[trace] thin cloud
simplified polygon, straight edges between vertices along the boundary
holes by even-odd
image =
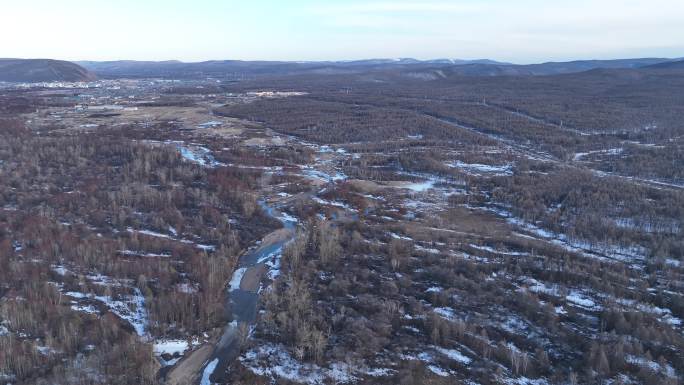
[[[440,2],[419,2],[415,1],[405,2],[400,1],[390,2],[380,2],[353,3],[340,5],[320,5],[313,8],[314,12],[320,14],[338,14],[342,13],[349,14],[366,14],[379,13],[383,14],[394,13],[404,13],[408,12],[417,13],[464,13],[482,11],[490,7],[486,4],[468,3]]]

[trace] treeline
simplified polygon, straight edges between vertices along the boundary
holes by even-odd
[[[645,257],[683,259],[684,255],[684,245],[681,241],[681,220],[684,216],[684,194],[678,189],[652,187],[615,177],[602,177],[588,171],[562,167],[550,173],[527,172],[522,164],[512,178],[494,178],[480,185],[484,190],[491,191],[493,200],[510,206],[515,216],[559,234],[565,234],[571,239],[597,246],[606,245],[619,245],[627,249],[637,245],[650,251]]]
[[[247,81],[232,85],[226,88],[234,92],[258,89],[268,89],[306,91],[313,97],[329,101],[342,100],[379,106],[399,106],[412,109],[415,103],[423,104],[427,102],[441,104],[483,103],[531,116],[551,126],[559,126],[588,133],[601,133],[614,135],[622,139],[650,142],[666,140],[682,134],[682,125],[679,117],[682,113],[682,88],[684,81],[678,73],[620,70],[595,70],[582,73],[551,76],[520,76],[464,77],[454,76],[431,81],[414,80],[391,72],[355,75],[322,75],[292,76],[274,79]],[[377,81],[368,81],[370,76]]]
[[[291,97],[287,98],[255,101],[251,103],[231,105],[215,110],[217,114],[261,122],[280,131],[314,141],[324,143],[338,143],[376,141],[405,138],[421,134],[426,139],[450,141],[465,144],[492,144],[491,140],[472,133],[467,130],[458,128],[434,118],[412,111],[362,104],[332,102],[313,99],[306,97]]]

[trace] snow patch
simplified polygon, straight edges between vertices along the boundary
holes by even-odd
[[[88,295],[78,292],[68,292],[64,294],[77,299],[94,299],[104,304],[111,312],[129,323],[134,329],[139,336],[144,337],[146,334],[146,326],[148,323],[148,317],[145,305],[145,299],[141,291],[137,288],[133,288],[133,295],[120,295],[121,299],[115,299],[110,296],[102,296]],[[93,313],[97,311],[91,306],[74,305],[72,309],[89,313]]]
[[[566,296],[566,300],[576,305],[589,310],[594,310],[596,311],[601,310],[602,307],[599,305],[592,299],[585,294],[581,292],[576,290],[572,290],[571,293]]]
[[[468,365],[472,360],[468,357],[464,355],[459,351],[454,349],[447,349],[439,347],[436,347],[436,350],[450,359],[454,361],[456,361],[465,365]]]
[[[449,371],[446,370],[438,366],[434,365],[428,365],[428,369],[430,370],[437,375],[443,377],[447,377],[450,375]]]
[[[283,212],[281,212],[279,217],[277,218],[281,220],[281,221],[294,223],[298,223],[298,219],[295,217],[287,213]]]
[[[85,313],[90,314],[99,314],[99,313],[98,309],[91,305],[71,305],[71,309],[76,311]]]
[[[165,253],[166,254],[147,253],[139,251],[129,250],[119,250],[120,255],[129,256],[141,257],[150,258],[167,258],[171,257],[171,254]]]
[[[210,381],[210,377],[213,373],[216,367],[219,362],[218,358],[212,361],[205,367],[200,383],[200,385],[212,385],[212,382]]]
[[[61,276],[63,276],[67,275],[68,272],[69,274],[69,270],[64,267],[60,265],[61,266],[53,266],[52,269],[54,272]]]
[[[234,273],[229,284],[230,288],[230,291],[232,291],[240,289],[240,284],[243,277],[247,270],[247,268],[238,268]]]
[[[311,385],[323,385],[332,380],[333,383],[350,383],[355,381],[356,379],[352,373],[354,369],[346,364],[338,363],[334,363],[327,369],[314,364],[302,363],[295,359],[290,354],[282,345],[269,344],[265,344],[254,348],[240,356],[239,360],[244,366],[255,374],[261,376],[267,376],[273,379],[283,379],[294,382]]]
[[[496,176],[508,176],[513,174],[512,169],[512,165],[509,164],[500,166],[495,166],[483,164],[473,163],[466,163],[459,161],[451,163],[447,165],[452,168],[456,168],[462,170],[468,174],[472,175],[479,176],[486,174],[490,174]]]
[[[190,162],[198,164],[201,166],[213,168],[220,166],[224,166],[224,164],[217,161],[215,159],[208,148],[194,145],[190,146],[176,144],[176,147],[184,159]]]
[[[638,366],[650,369],[654,372],[663,374],[671,378],[677,378],[677,374],[674,368],[668,364],[662,365],[654,361],[650,361],[642,357],[638,357],[633,355],[629,355],[625,358],[627,362]]]
[[[436,181],[431,179],[423,182],[414,183],[410,183],[402,186],[403,188],[408,189],[414,192],[423,192],[428,191],[428,190],[433,188],[436,182]]]
[[[434,312],[443,318],[450,321],[454,321],[456,318],[455,314],[454,309],[453,309],[449,307],[440,307],[432,309]]]
[[[181,355],[188,350],[189,346],[188,342],[185,340],[157,340],[154,344],[153,348],[156,355],[160,355],[167,354],[174,355],[178,354]]]

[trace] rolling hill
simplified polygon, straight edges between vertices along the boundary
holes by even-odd
[[[96,76],[91,72],[75,63],[65,61],[48,59],[0,59],[0,81],[9,82],[43,82],[64,81],[69,82],[88,81],[95,80]]]
[[[684,69],[684,60],[679,60],[675,61],[671,61],[659,63],[648,66],[644,68],[653,69]]]

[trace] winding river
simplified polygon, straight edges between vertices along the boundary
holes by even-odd
[[[258,300],[261,282],[265,274],[269,271],[268,264],[274,265],[279,259],[284,246],[294,238],[296,225],[295,221],[283,216],[277,209],[262,201],[260,205],[268,215],[281,221],[284,227],[267,235],[257,246],[241,256],[226,296],[226,308],[229,313],[228,318],[233,320],[225,326],[222,334],[215,347],[210,359],[203,366],[200,384],[223,383],[226,371],[229,366],[238,356],[246,334],[254,325],[256,321]]]

